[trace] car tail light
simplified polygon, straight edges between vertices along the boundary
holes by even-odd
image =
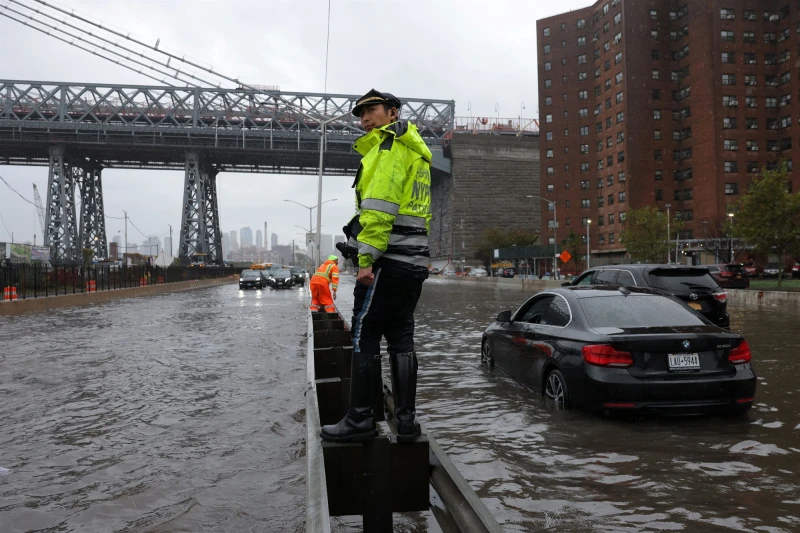
[[[603,407],[612,408],[635,408],[637,404],[633,403],[625,403],[605,402]]]
[[[587,345],[582,348],[582,358],[586,363],[597,366],[614,367],[628,367],[634,364],[632,353],[628,352],[618,351],[609,345]]]
[[[737,404],[738,403],[752,403],[754,399],[755,398],[740,398],[735,400]]]
[[[726,291],[721,293],[716,293],[714,294],[714,298],[718,301],[722,302],[726,302],[727,300],[727,295]]]
[[[721,277],[729,277],[733,276],[733,272],[727,271],[721,271],[720,274]]]
[[[729,362],[733,364],[741,364],[746,363],[751,361],[751,351],[748,343],[746,340],[742,340],[738,346],[730,351],[728,357]]]

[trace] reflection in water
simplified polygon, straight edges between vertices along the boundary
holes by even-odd
[[[306,289],[241,291],[233,285],[5,319],[0,324],[0,428],[0,484],[0,531],[152,531],[171,533],[190,531],[303,531],[305,502],[304,411]],[[432,279],[425,284],[417,315],[421,375],[419,389],[421,416],[507,531],[747,531],[800,532],[800,486],[797,463],[800,456],[800,417],[796,410],[799,338],[794,334],[797,317],[776,311],[732,310],[732,327],[749,339],[760,378],[756,407],[743,419],[714,418],[626,423],[559,409],[501,374],[479,366],[478,349],[482,331],[499,310],[516,308],[525,298],[518,290]],[[426,513],[397,519],[397,531],[424,531],[432,518]],[[344,275],[337,304],[349,316],[352,278]],[[359,520],[336,520],[336,531],[359,530]]]

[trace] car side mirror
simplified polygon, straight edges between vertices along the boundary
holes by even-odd
[[[567,287],[571,285],[571,282],[567,282],[569,281],[565,282],[562,282],[561,286],[563,287]]]
[[[503,311],[498,314],[496,320],[501,323],[511,322],[511,311]]]

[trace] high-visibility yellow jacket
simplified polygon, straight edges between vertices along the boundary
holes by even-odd
[[[329,282],[333,291],[338,290],[339,272],[337,264],[334,261],[328,260],[321,265],[313,275],[310,283],[315,284],[319,283],[327,285]]]
[[[374,129],[357,140],[353,147],[363,156],[355,182],[357,215],[358,223],[347,245],[358,249],[358,267],[365,268],[374,265],[425,278],[427,275],[430,255],[428,243],[431,191],[430,163],[432,155],[414,124],[402,120],[383,127]]]

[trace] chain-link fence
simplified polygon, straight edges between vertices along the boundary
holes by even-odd
[[[233,276],[237,270],[231,267],[207,267],[187,266],[153,267],[146,265],[123,266],[113,265],[94,265],[87,267],[76,265],[65,265],[49,266],[35,264],[9,264],[0,266],[0,286],[3,290],[3,299],[23,299],[112,290],[206,279],[212,279]]]

